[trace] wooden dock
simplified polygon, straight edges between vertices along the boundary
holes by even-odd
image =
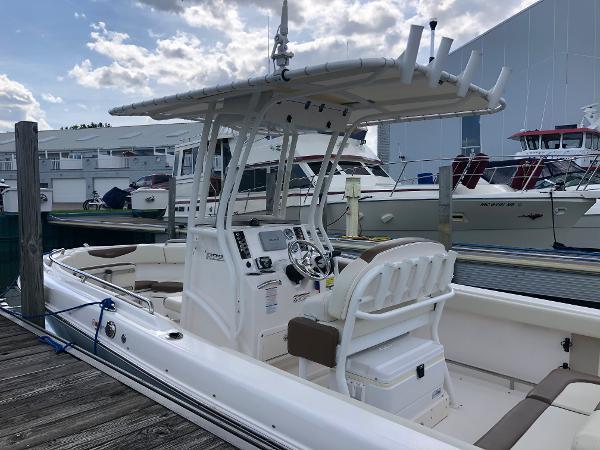
[[[10,320],[0,315],[0,449],[40,448],[67,448],[188,449],[218,449],[233,448],[226,442],[89,364],[67,353],[56,353],[52,347],[39,341],[38,336]]]

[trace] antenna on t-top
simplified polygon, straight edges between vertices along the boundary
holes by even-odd
[[[429,62],[432,62],[435,58],[435,31],[438,21],[437,23],[437,18],[432,18],[429,23],[430,29],[431,30],[430,37],[430,53]]]
[[[274,43],[271,58],[278,67],[278,69],[275,69],[275,73],[281,73],[289,64],[290,59],[295,55],[289,51],[287,45],[289,41],[287,37],[288,33],[288,7],[287,0],[283,0],[281,18],[281,22],[274,39]]]

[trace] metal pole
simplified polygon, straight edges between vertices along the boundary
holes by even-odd
[[[443,244],[447,250],[452,248],[452,166],[441,166],[439,170],[438,182],[439,186],[439,196],[438,201],[439,209],[438,224],[439,242]]]
[[[347,203],[346,226],[346,236],[353,237],[359,236],[359,200],[361,196],[361,179],[357,176],[350,176],[346,178],[345,194]],[[322,194],[326,197],[327,193]]]
[[[169,179],[168,192],[168,224],[167,228],[168,234],[168,239],[176,239],[175,222],[175,211],[176,189],[176,179],[174,175]]]
[[[45,310],[45,304],[43,284],[42,237],[42,231],[40,197],[40,183],[38,149],[38,127],[36,122],[20,121],[15,126],[15,140],[17,163],[17,178],[19,213],[18,217],[20,240],[20,272],[22,313],[26,316],[33,316],[42,315]],[[45,321],[43,317],[38,317],[30,320],[36,324],[44,328]]]

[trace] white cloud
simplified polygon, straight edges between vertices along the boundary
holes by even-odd
[[[87,48],[110,60],[106,65],[95,66],[91,59],[85,59],[73,67],[69,75],[82,85],[96,88],[111,87],[126,93],[150,95],[167,87],[180,91],[265,73],[267,46],[265,36],[266,14],[271,16],[271,35],[279,19],[281,0],[142,0],[138,0],[138,6],[148,7],[156,14],[170,13],[178,16],[189,26],[196,28],[199,32],[193,34],[179,31],[166,37],[147,31],[156,42],[151,48],[133,44],[128,34],[110,30],[104,22],[93,23]],[[445,34],[455,39],[454,48],[529,5],[536,0],[506,0],[500,3],[482,0],[331,0],[324,2],[313,0],[294,0],[290,5],[290,48],[296,55],[292,62],[292,67],[329,61],[350,58],[376,56],[398,57],[403,51],[410,23],[427,25],[430,17],[438,17],[438,39]],[[425,31],[421,49],[421,60],[425,61],[428,51],[428,37]]]
[[[74,66],[68,74],[83,86],[98,88],[111,87],[127,93],[135,92],[150,95],[156,85],[166,85],[192,88],[209,83],[216,83],[224,79],[246,77],[260,70],[264,63],[256,55],[264,55],[264,40],[260,41],[252,32],[243,32],[240,40],[233,40],[228,43],[216,43],[204,42],[192,34],[181,32],[165,39],[156,39],[154,49],[149,49],[129,43],[129,34],[110,31],[102,21],[92,25],[91,40],[87,45],[91,50],[112,60],[108,65],[97,67],[88,59]]]
[[[26,120],[38,122],[39,129],[49,129],[45,113],[41,108],[40,105],[31,92],[25,86],[18,82],[10,79],[4,74],[0,74],[0,130],[9,131],[14,130],[14,124],[19,121]]]
[[[46,101],[47,102],[56,104],[63,103],[63,99],[59,96],[54,96],[53,94],[49,93],[42,93],[42,99]]]
[[[77,19],[86,19],[86,17],[87,17],[85,13],[74,12],[74,18]]]

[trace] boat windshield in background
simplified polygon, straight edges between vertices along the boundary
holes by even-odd
[[[545,160],[539,176],[534,186],[534,189],[544,189],[558,186],[571,187],[577,187],[583,182],[591,185],[600,184],[600,174],[591,174],[572,160]],[[501,184],[510,185],[518,169],[525,164],[536,165],[539,159],[525,158],[515,159],[495,161],[491,161],[481,177],[490,184]]]

